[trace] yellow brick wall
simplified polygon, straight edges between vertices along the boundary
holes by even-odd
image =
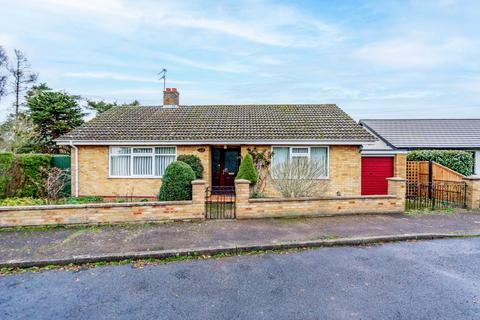
[[[92,195],[110,197],[154,197],[158,194],[161,184],[161,178],[109,178],[109,167],[108,146],[78,146],[79,158],[79,196],[85,196]],[[360,194],[361,164],[361,157],[358,146],[329,146],[329,179],[324,181],[319,179],[319,183],[327,183],[326,195],[335,195],[339,194],[347,196]],[[204,179],[209,187],[211,183],[211,146],[177,146],[177,155],[186,154],[193,154],[199,157],[204,167]],[[279,195],[270,176],[268,177],[264,194],[271,197]],[[74,175],[75,155],[72,149],[72,194],[75,189]],[[247,153],[247,149],[254,146],[241,146],[241,155],[243,156]],[[256,146],[258,150],[271,150],[271,146]]]
[[[250,199],[248,182],[237,181],[236,186],[236,215],[237,219],[291,217],[316,216],[345,215],[350,214],[367,214],[400,213],[404,211],[404,197],[405,184],[405,180],[400,179],[388,181],[392,194],[384,196],[343,196],[339,197],[331,196],[327,196],[316,198],[293,199],[279,198]]]
[[[92,195],[110,197],[154,197],[158,194],[161,184],[161,178],[109,178],[109,146],[78,146],[79,162],[79,170],[78,174],[79,180],[79,196],[86,196]],[[210,181],[210,150],[209,146],[177,146],[177,155],[184,154],[195,154],[200,158],[204,167],[204,180]],[[75,191],[75,170],[75,154],[73,148],[71,161],[72,171],[72,195]],[[200,152],[201,148],[205,148],[205,152]]]
[[[406,179],[407,156],[407,154],[396,154],[394,158],[394,176]]]
[[[327,183],[325,195],[337,195],[337,191],[342,195],[360,195],[361,191],[361,156],[359,146],[341,145],[333,145],[329,147],[329,179],[325,180],[319,180],[319,183]],[[265,188],[264,193],[267,197],[277,197],[281,195],[279,193],[275,188],[274,182],[269,175]],[[248,148],[252,148],[255,146],[241,146],[241,153],[242,157],[248,153]],[[266,150],[270,151],[272,146],[256,146],[258,151]]]
[[[92,224],[115,223],[143,222],[158,221],[187,220],[195,220],[204,219],[205,213],[204,197],[205,195],[205,181],[201,180],[192,181],[192,201],[186,201],[152,202],[130,203],[107,203],[76,205],[58,205],[23,207],[0,207],[0,227],[32,226],[64,224]]]

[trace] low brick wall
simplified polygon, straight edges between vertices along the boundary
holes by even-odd
[[[0,207],[0,227],[34,226],[64,224],[91,224],[114,223],[147,222],[204,219],[205,211],[204,199],[205,191],[205,181],[197,180],[192,183],[193,195],[191,201],[144,202],[130,203],[107,203],[76,205],[23,206],[5,207]]]
[[[404,211],[405,203],[405,180],[398,178],[391,178],[389,181],[389,195],[373,196],[354,196],[307,198],[271,198],[249,199],[249,186],[248,181],[240,180],[236,181],[236,215],[238,219],[259,218],[285,217],[326,216],[344,214],[365,214],[400,213]]]

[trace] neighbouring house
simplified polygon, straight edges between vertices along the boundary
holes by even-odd
[[[364,145],[362,153],[366,155],[395,153],[404,152],[421,149],[438,150],[460,150],[471,151],[474,155],[474,166],[471,173],[480,174],[480,119],[364,119],[358,123],[379,139],[375,142],[369,143]]]
[[[233,186],[241,159],[251,148],[273,151],[272,165],[293,159],[302,158],[320,163],[325,169],[318,177],[319,181],[326,182],[325,196],[360,196],[362,181],[362,147],[377,140],[335,104],[301,105],[206,105],[183,106],[179,104],[179,92],[173,88],[164,91],[164,104],[159,106],[114,107],[57,140],[57,144],[71,146],[72,154],[72,193],[76,196],[87,196],[153,198],[158,194],[165,168],[181,154],[192,154],[198,156],[204,167],[204,179],[208,186]],[[403,154],[395,154],[390,176],[405,177],[405,158]],[[270,180],[265,189],[266,196],[278,195]],[[386,194],[388,190],[380,189],[379,194]]]

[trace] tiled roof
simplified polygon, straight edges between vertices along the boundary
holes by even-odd
[[[371,141],[376,139],[359,125],[336,105],[326,104],[324,105],[221,105],[199,106],[181,106],[174,108],[165,108],[161,106],[145,107],[115,107],[101,114],[95,118],[58,139],[57,141],[193,141],[273,141],[296,140]]]
[[[372,130],[378,135],[396,148],[463,148],[480,148],[480,119],[376,119],[372,120],[361,120],[360,124],[365,125]]]

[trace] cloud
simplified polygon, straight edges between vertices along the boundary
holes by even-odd
[[[0,33],[0,46],[4,47],[4,49],[10,51],[14,49],[16,45],[16,42],[14,37],[8,34],[4,33]]]
[[[396,38],[368,44],[360,48],[353,55],[358,59],[366,61],[374,65],[385,66],[392,68],[413,68],[434,67],[457,61],[459,57],[463,55],[467,49],[472,48],[472,43],[469,39],[462,37],[453,37],[443,40],[435,41],[435,39],[425,39],[424,37],[413,36],[404,38]]]
[[[93,79],[106,79],[113,80],[134,82],[138,82],[159,83],[156,75],[152,75],[151,77],[135,76],[127,74],[111,72],[87,71],[85,72],[68,72],[63,74],[64,77],[78,78]],[[172,84],[191,84],[191,81],[186,81],[174,80],[168,79],[168,82]]]
[[[191,1],[146,1],[139,5],[132,6],[130,2],[118,0],[107,0],[103,1],[89,0],[45,0],[36,2],[32,1],[32,5],[42,10],[60,12],[64,15],[70,15],[75,18],[82,14],[89,16],[89,24],[97,24],[112,32],[123,34],[130,34],[135,28],[147,28],[161,32],[176,28],[193,29],[221,35],[231,36],[259,44],[284,47],[323,47],[341,38],[337,27],[300,12],[293,7],[274,4],[267,1],[245,1],[238,11],[236,6],[222,4],[200,6],[196,3]],[[228,9],[235,6],[234,10]]]

